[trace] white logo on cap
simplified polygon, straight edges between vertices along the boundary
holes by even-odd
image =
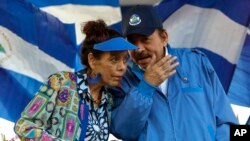
[[[141,23],[141,19],[137,14],[133,14],[130,18],[129,23],[132,27],[133,26],[137,25]]]

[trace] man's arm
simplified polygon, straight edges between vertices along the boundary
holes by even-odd
[[[230,137],[230,125],[233,124],[238,124],[238,120],[237,120],[233,111],[230,104],[228,97],[227,97],[223,87],[222,86],[220,81],[216,73],[208,59],[205,57],[204,56],[204,61],[206,64],[209,74],[212,85],[213,93],[214,91],[215,97],[214,110],[216,118],[216,128],[215,139],[221,141],[228,141]]]
[[[138,85],[139,86],[134,86],[130,87],[128,90],[121,89],[115,93],[113,94],[122,95],[124,96],[118,98],[113,100],[122,102],[112,111],[112,118],[111,131],[116,137],[124,139],[135,140],[137,139],[146,125],[153,101],[153,98],[154,92],[156,88],[153,86],[149,84],[143,79],[143,81],[142,79]],[[129,88],[127,87],[121,87],[124,88]]]

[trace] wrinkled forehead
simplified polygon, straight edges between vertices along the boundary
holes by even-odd
[[[144,35],[140,34],[131,34],[127,36],[127,40],[131,43],[135,43],[139,41],[142,41],[148,38],[149,36]]]

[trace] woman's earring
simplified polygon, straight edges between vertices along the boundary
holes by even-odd
[[[96,76],[94,77],[88,76],[87,79],[88,82],[92,84],[98,83],[101,79],[101,75],[102,74],[98,73],[94,75]]]

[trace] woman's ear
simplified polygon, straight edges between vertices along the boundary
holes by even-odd
[[[94,69],[95,68],[96,60],[94,56],[93,57],[93,53],[89,53],[88,56],[88,62],[91,69]]]

